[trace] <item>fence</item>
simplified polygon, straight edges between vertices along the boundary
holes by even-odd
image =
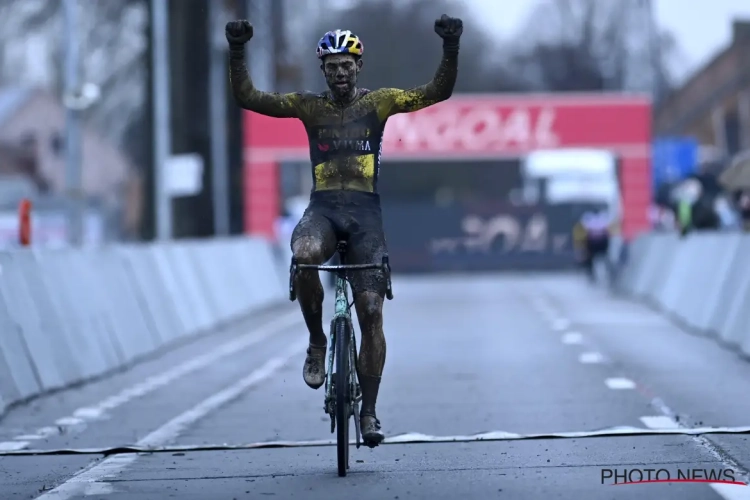
[[[623,271],[619,285],[628,294],[646,300],[688,328],[706,335],[750,358],[750,235],[739,233],[695,233],[681,239],[677,235],[668,233],[658,234],[654,233],[642,236],[631,244],[628,262]]]
[[[9,405],[42,393],[87,380],[125,366],[174,342],[220,326],[287,298],[287,262],[280,260],[266,241],[245,238],[195,242],[178,242],[155,245],[120,245],[82,250],[72,249],[17,250],[0,252],[0,415]]]

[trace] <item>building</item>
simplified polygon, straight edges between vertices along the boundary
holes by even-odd
[[[57,98],[46,91],[22,87],[0,87],[0,174],[26,177],[35,187],[38,194],[62,195],[66,194],[65,109]],[[81,172],[84,195],[119,213],[121,226],[127,232],[135,231],[140,218],[141,195],[132,187],[139,185],[136,169],[121,151],[92,130],[84,127],[82,135],[82,167]],[[4,200],[12,203],[18,201]]]
[[[654,131],[656,136],[679,136],[686,135],[695,137],[701,145],[715,151],[720,159],[730,158],[742,150],[750,148],[750,21],[737,20],[733,24],[733,37],[731,43],[714,57],[708,64],[699,70],[656,111],[654,122]]]

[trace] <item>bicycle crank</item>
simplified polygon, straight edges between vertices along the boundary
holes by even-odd
[[[359,406],[357,402],[352,404],[355,427],[356,444],[356,448],[359,449],[361,444],[361,432],[360,425]]]

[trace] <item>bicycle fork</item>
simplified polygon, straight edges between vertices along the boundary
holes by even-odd
[[[349,375],[350,397],[351,404],[349,410],[349,416],[354,417],[355,425],[356,447],[359,448],[361,444],[361,436],[359,404],[362,398],[361,388],[358,382],[357,376],[358,370],[358,362],[356,340],[352,326],[351,318],[347,316],[346,320],[349,325],[350,338],[349,349],[349,361],[350,371]],[[331,417],[331,433],[335,432],[336,420],[336,399],[334,369],[336,339],[335,326],[336,318],[331,323],[330,346],[328,357],[328,366],[325,385],[326,390],[325,405],[325,412]],[[341,425],[347,425],[346,422]]]
[[[346,292],[345,283],[337,283],[337,291],[335,313],[330,326],[329,348],[325,387],[326,391],[325,404],[325,411],[331,417],[331,433],[335,432],[336,420],[336,398],[334,366],[336,352],[336,321],[340,318],[344,318],[347,324],[349,335],[349,386],[350,392],[349,399],[351,403],[349,409],[349,417],[354,417],[355,425],[356,447],[359,448],[361,444],[361,431],[359,417],[359,406],[362,396],[357,376],[358,370],[358,363],[356,339],[349,309],[348,298]],[[348,422],[344,422],[339,425],[348,425]]]
[[[331,434],[335,431],[336,400],[335,396],[334,379],[334,366],[336,339],[335,328],[336,317],[331,322],[329,340],[328,362],[327,364],[325,388],[326,392],[325,399],[325,404],[324,408],[326,413],[329,414],[331,421]]]

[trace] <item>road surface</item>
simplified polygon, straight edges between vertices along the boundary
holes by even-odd
[[[396,443],[352,451],[351,473],[345,478],[337,477],[335,446],[306,446],[311,441],[331,439],[329,421],[322,408],[323,392],[307,388],[300,377],[306,339],[296,304],[288,304],[154,358],[125,373],[37,400],[14,410],[0,422],[0,450],[89,450],[88,454],[59,454],[0,457],[1,499],[228,499],[258,498],[347,500],[491,498],[504,499],[750,499],[750,487],[706,482],[616,483],[650,479],[699,479],[710,476],[744,483],[750,463],[750,396],[750,362],[700,336],[682,331],[647,307],[615,297],[573,275],[487,275],[477,279],[461,276],[400,278],[394,281],[395,300],[386,304],[387,363],[378,409],[386,434]],[[103,454],[103,450],[122,446],[167,447],[166,452]],[[689,435],[694,428],[713,428],[725,434]],[[286,441],[286,447],[253,448],[259,443]],[[241,449],[219,449],[224,444]]]

